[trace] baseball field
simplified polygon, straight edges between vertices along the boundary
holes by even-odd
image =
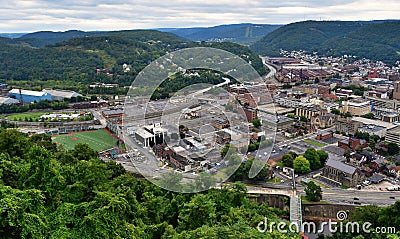
[[[79,143],[86,143],[92,148],[97,151],[102,151],[111,148],[115,146],[117,141],[107,130],[101,129],[102,130],[89,131],[73,133],[55,136],[54,135],[53,140],[57,145],[61,145],[68,150],[74,148],[75,145]]]

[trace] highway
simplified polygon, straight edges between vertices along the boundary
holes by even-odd
[[[330,203],[341,204],[372,205],[383,206],[387,206],[392,205],[397,201],[395,200],[400,200],[400,192],[380,191],[373,191],[361,190],[347,189],[332,188],[328,189],[323,189],[323,197],[322,199]]]
[[[264,78],[266,82],[267,83],[269,83],[269,82],[266,81],[271,81],[270,83],[274,84],[277,84],[275,85],[279,86],[283,84],[279,82],[276,77],[276,69],[274,67],[267,63],[266,59],[268,58],[266,57],[260,57],[264,65],[265,66],[270,70],[269,72]]]

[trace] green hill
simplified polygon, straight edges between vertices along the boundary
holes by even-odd
[[[372,21],[368,22],[358,21],[353,22],[337,21],[305,21],[286,25],[272,32],[251,46],[252,49],[263,55],[278,56],[280,49],[289,50],[297,50],[316,51],[321,54],[336,55],[349,54],[376,60],[382,60],[391,64],[400,59],[396,52],[400,50],[398,44],[400,40],[399,27],[400,21]]]
[[[38,47],[44,47],[45,45],[52,44],[64,41],[75,38],[82,37],[94,36],[97,35],[104,34],[107,32],[87,32],[75,30],[71,30],[63,32],[42,31],[31,33],[25,34],[18,39],[30,42],[35,46]]]
[[[232,43],[210,43],[204,44],[187,41],[173,34],[154,30],[134,30],[132,31],[120,31],[103,33],[92,36],[83,36],[78,33],[79,37],[41,47],[37,47],[40,43],[52,41],[57,38],[51,33],[38,33],[40,39],[31,38],[34,34],[27,38],[10,39],[6,38],[0,38],[0,79],[12,80],[16,83],[25,81],[18,86],[42,86],[51,87],[54,82],[62,82],[62,86],[68,85],[68,89],[77,89],[73,86],[84,88],[89,84],[94,82],[117,83],[123,86],[130,85],[140,71],[152,61],[168,52],[184,48],[200,46],[206,46],[224,49],[245,57],[263,75],[265,70],[257,54],[253,52],[247,47]],[[123,63],[131,65],[131,72],[124,72],[122,68]],[[96,73],[96,69],[105,69],[104,73]],[[39,80],[41,84],[36,84]]]

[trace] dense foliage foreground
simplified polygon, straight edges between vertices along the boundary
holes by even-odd
[[[97,158],[97,153],[83,143],[68,151],[58,149],[49,136],[43,135],[28,136],[13,130],[0,130],[0,238],[201,238],[299,238],[299,235],[285,235],[277,233],[260,233],[257,229],[258,223],[266,217],[271,221],[277,221],[281,211],[249,201],[246,197],[246,188],[240,183],[232,184],[229,189],[213,190],[196,194],[182,194],[166,191],[144,180],[136,178],[114,162],[105,163]]]

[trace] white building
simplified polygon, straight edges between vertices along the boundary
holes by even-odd
[[[42,91],[47,93],[51,95],[53,100],[60,101],[64,100],[65,99],[69,99],[78,97],[82,97],[82,95],[73,91],[65,90],[57,90],[47,89],[43,89]]]
[[[0,97],[0,105],[4,105],[2,104],[8,105],[21,103],[17,100],[9,97]]]

